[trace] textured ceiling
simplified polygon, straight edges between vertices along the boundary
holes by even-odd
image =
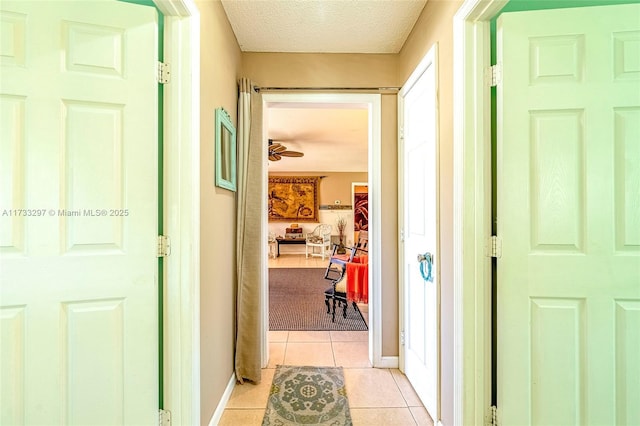
[[[398,53],[424,7],[426,0],[221,0],[241,49],[246,52],[339,53]],[[267,110],[267,137],[278,141],[289,150],[304,152],[304,157],[284,157],[279,161],[269,161],[269,172],[366,172],[368,168],[368,125],[366,108],[352,105],[347,108],[334,105],[319,104],[311,105],[295,105],[286,103],[279,105],[271,105]]]
[[[398,53],[425,5],[426,0],[221,0],[242,51],[249,52],[312,52],[335,53]]]

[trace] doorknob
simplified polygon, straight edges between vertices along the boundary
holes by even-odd
[[[422,254],[418,254],[417,259],[419,263],[420,272],[424,280],[428,282],[433,282],[432,269],[433,259],[433,255],[429,252]],[[425,264],[427,265],[427,270],[425,274]]]

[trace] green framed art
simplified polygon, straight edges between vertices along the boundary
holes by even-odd
[[[232,122],[229,114],[222,108],[217,108],[215,114],[215,185],[222,188],[236,192],[236,129]]]

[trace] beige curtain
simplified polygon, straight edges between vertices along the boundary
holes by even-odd
[[[263,174],[262,150],[265,149],[262,136],[262,104],[261,95],[253,90],[253,85],[249,79],[241,79],[238,107],[238,120],[237,143],[238,148],[237,163],[237,300],[236,314],[237,318],[235,363],[235,374],[240,383],[249,380],[258,384],[261,379],[261,358],[260,347],[261,327],[260,304],[260,278],[261,246],[265,243],[259,238],[262,216],[266,213],[260,210],[260,203]]]

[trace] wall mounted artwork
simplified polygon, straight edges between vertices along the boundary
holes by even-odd
[[[368,187],[364,186],[365,187],[355,187],[353,196],[354,198],[353,202],[354,218],[354,231],[364,230],[368,231]]]
[[[318,222],[318,185],[321,177],[270,176],[268,184],[268,221]]]

